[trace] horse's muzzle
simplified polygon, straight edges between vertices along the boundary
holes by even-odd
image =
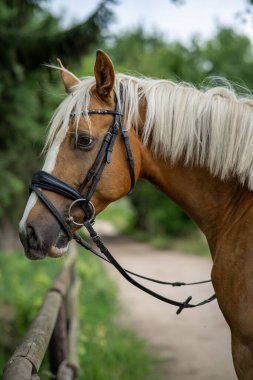
[[[28,258],[34,260],[41,259],[45,258],[47,254],[43,248],[42,250],[42,245],[41,243],[38,235],[35,228],[33,226],[29,225],[26,229],[19,230],[19,234],[20,240],[24,248],[25,253]]]
[[[27,223],[26,228],[21,229],[19,233],[20,239],[25,251],[26,256],[30,259],[35,260],[42,259],[47,256],[56,257],[60,257],[66,252],[68,245],[69,240],[65,233],[62,231],[58,225],[47,229],[47,231],[40,228],[42,227],[33,223]]]

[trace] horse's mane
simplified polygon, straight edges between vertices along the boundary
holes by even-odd
[[[242,97],[237,95],[231,86],[223,87],[219,86],[201,90],[197,90],[194,86],[184,83],[177,83],[166,80],[157,80],[117,74],[115,88],[116,93],[119,99],[119,83],[122,82],[124,86],[123,103],[123,110],[126,117],[126,127],[131,128],[139,123],[139,101],[145,99],[147,109],[143,135],[143,143],[150,145],[154,153],[173,163],[182,158],[186,165],[196,165],[208,168],[211,173],[223,179],[233,176],[237,176],[241,183],[253,190],[253,101],[250,95]],[[95,82],[93,77],[87,77],[82,79],[69,96],[60,105],[53,116],[45,147],[49,148],[58,133],[65,133],[68,129],[69,115],[73,110],[78,114],[89,107],[90,99],[90,91]]]

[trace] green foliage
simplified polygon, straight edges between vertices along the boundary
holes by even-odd
[[[20,252],[7,253],[5,252],[0,252],[0,318],[1,327],[0,348],[0,374],[4,365],[11,355],[13,351],[25,333],[36,312],[41,304],[47,290],[52,280],[58,271],[60,262],[51,260],[37,261],[32,262],[25,259],[24,254]]]
[[[113,43],[105,47],[111,56],[117,71],[136,74],[140,74],[157,78],[162,78],[186,81],[192,83],[199,84],[209,76],[223,76],[228,79],[234,81],[244,81],[246,85],[251,86],[253,73],[251,69],[253,56],[251,41],[244,35],[242,35],[230,28],[220,28],[212,39],[204,41],[195,36],[188,45],[177,42],[167,42],[159,32],[155,32],[149,35],[140,27],[135,30],[124,33],[114,38]]]
[[[96,220],[99,221],[99,220],[108,221],[114,225],[118,232],[125,232],[132,228],[135,223],[135,212],[133,206],[130,201],[128,197],[125,197],[116,202],[109,205],[102,213],[98,215]]]
[[[150,236],[152,234],[155,236],[159,235],[166,236],[164,235],[181,236],[187,234],[196,227],[193,223],[173,202],[169,201],[167,197],[158,190],[148,183],[141,180],[136,187],[136,191],[131,194],[130,198],[136,213],[135,216],[135,224],[133,229],[138,229],[144,231]]]
[[[80,327],[78,349],[80,364],[80,379],[84,378],[97,380],[112,379],[131,380],[135,378],[139,380],[158,380],[158,377],[153,375],[157,360],[149,354],[143,342],[136,338],[133,332],[119,327],[117,323],[118,308],[117,297],[117,290],[114,283],[108,278],[102,265],[96,258],[81,251],[77,263],[78,273],[81,280],[80,301],[79,309]],[[0,374],[4,365],[24,335],[35,314],[42,302],[46,292],[59,269],[60,265],[64,259],[56,260],[31,261],[25,260],[21,252],[9,253],[0,252],[0,265],[1,269],[0,276],[0,320],[1,326],[0,349]],[[45,362],[41,374],[41,379],[45,380],[49,378],[46,370],[47,366]]]
[[[101,42],[101,34],[112,17],[112,13],[108,6],[113,0],[102,0],[93,14],[85,21],[66,30],[61,26],[60,21],[43,8],[43,0],[5,0],[0,3],[0,111],[1,116],[0,127],[0,196],[1,200],[0,209],[0,225],[6,217],[13,219],[17,218],[24,203],[24,199],[27,195],[27,187],[32,173],[42,165],[39,155],[45,138],[46,126],[59,100],[49,95],[57,91],[55,87],[56,77],[40,65],[46,62],[50,62],[59,56],[68,61],[77,61],[86,54],[97,44]],[[13,207],[13,199],[15,199],[15,207]]]
[[[131,331],[121,328],[117,325],[118,307],[116,300],[117,291],[114,284],[106,276],[104,266],[103,268],[96,258],[92,257],[87,254],[84,259],[78,261],[79,274],[84,283],[83,293],[81,291],[81,301],[79,314],[81,319],[81,326],[85,326],[80,335],[79,352],[81,368],[80,378],[94,379],[99,380],[109,379],[116,380],[120,378],[123,380],[129,380],[134,378],[140,380],[157,378],[154,374],[154,357],[150,356],[145,347],[144,343],[137,339]]]

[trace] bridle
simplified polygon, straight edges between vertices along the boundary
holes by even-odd
[[[153,282],[165,285],[177,286],[201,284],[211,280],[201,281],[193,283],[173,282],[162,281],[137,274],[128,270],[124,269],[112,255],[92,226],[95,221],[95,207],[91,200],[93,194],[104,170],[107,164],[110,164],[114,144],[120,131],[122,137],[127,157],[131,184],[129,192],[133,190],[135,183],[134,161],[129,141],[127,130],[124,129],[122,118],[122,113],[120,103],[115,95],[115,110],[103,109],[90,109],[82,111],[82,115],[100,114],[103,115],[113,115],[113,122],[105,136],[95,160],[78,190],[72,187],[65,182],[44,171],[39,171],[33,176],[30,188],[30,191],[34,191],[41,201],[54,216],[70,240],[75,239],[77,243],[101,258],[110,263],[131,283],[135,286],[154,297],[162,301],[178,307],[177,315],[185,308],[191,308],[203,305],[210,302],[216,298],[215,294],[202,302],[195,304],[190,304],[192,297],[189,297],[183,302],[172,300],[157,293],[136,281],[132,276],[135,276]],[[57,193],[73,200],[69,208],[68,216],[64,218],[42,191],[42,189]],[[72,233],[71,228],[72,224],[85,227],[93,241],[99,250],[99,252],[91,245],[78,235]],[[78,204],[85,214],[85,219],[83,223],[76,222],[71,214],[72,207]],[[120,82],[120,97],[122,102],[123,86]],[[69,117],[74,118],[77,114],[73,112]],[[86,191],[85,197],[81,196],[85,189]]]
[[[129,193],[133,190],[135,183],[134,161],[130,145],[127,130],[123,129],[122,115],[119,103],[116,98],[116,105],[115,110],[101,109],[90,109],[80,112],[83,116],[92,114],[109,115],[113,115],[113,123],[109,128],[104,138],[94,162],[80,186],[78,190],[75,189],[59,179],[44,171],[38,171],[33,177],[30,189],[35,192],[51,211],[51,204],[45,198],[44,194],[38,190],[40,188],[58,193],[73,200],[73,201],[69,208],[69,213],[67,221],[79,226],[84,224],[77,223],[71,215],[71,211],[73,206],[78,203],[83,210],[90,223],[93,223],[95,219],[95,208],[91,200],[92,197],[106,165],[110,164],[113,147],[119,132],[121,133],[125,148],[129,167],[130,179],[131,183]],[[71,229],[67,224],[59,222],[69,237],[71,237]],[[72,111],[69,118],[74,118],[78,115]],[[85,198],[81,195],[84,191],[86,190]],[[122,93],[123,89],[120,85],[120,92]],[[56,210],[52,213],[56,216]]]

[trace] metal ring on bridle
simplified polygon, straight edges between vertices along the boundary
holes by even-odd
[[[79,202],[87,202],[85,199],[79,198],[81,199],[76,199],[76,200],[72,202],[69,208],[68,215],[68,220],[72,223],[78,226],[83,226],[84,223],[80,223],[76,222],[71,214],[71,210],[73,207],[73,206]],[[88,206],[89,206],[92,213],[91,217],[87,220],[91,223],[94,219],[95,215],[95,208],[94,204],[90,201],[88,201]]]

